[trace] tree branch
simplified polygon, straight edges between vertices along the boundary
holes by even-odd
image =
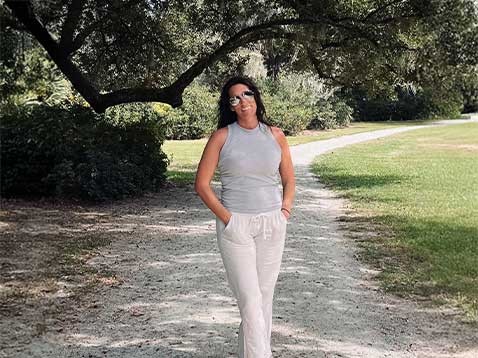
[[[102,25],[101,20],[93,23],[81,32],[76,38],[72,40],[73,34],[78,22],[83,4],[83,0],[72,0],[59,45],[52,37],[45,27],[38,20],[33,12],[30,2],[26,0],[5,0],[6,5],[11,9],[14,16],[21,21],[46,50],[52,59],[63,73],[94,110],[100,113],[105,111],[108,107],[124,103],[157,101],[167,103],[175,107],[182,105],[182,95],[185,88],[209,66],[228,53],[249,43],[265,39],[284,38],[296,41],[296,34],[284,31],[283,26],[320,25],[326,25],[345,30],[349,35],[342,39],[343,43],[354,38],[362,38],[367,40],[378,47],[379,45],[375,38],[360,26],[351,18],[335,19],[318,16],[311,18],[293,18],[279,19],[245,28],[241,30],[232,36],[214,51],[198,60],[169,86],[161,88],[127,88],[101,94],[69,58],[70,54],[82,45],[84,41],[94,30]],[[341,42],[332,42],[322,45],[330,47],[340,46]],[[127,3],[128,7],[134,4],[139,0],[131,0]],[[316,66],[319,74],[320,67]],[[66,49],[61,47],[68,45]]]
[[[320,64],[311,48],[312,47],[306,46],[306,52],[309,59],[317,74],[322,78],[330,80],[335,83],[343,86],[347,85],[345,83],[335,76],[328,74],[327,74],[321,69]]]
[[[84,0],[71,0],[70,4],[69,4],[67,16],[62,28],[60,41],[59,46],[66,54],[70,54],[73,41],[74,32],[80,20],[81,15],[84,5]]]
[[[78,69],[66,56],[43,25],[39,22],[34,13],[29,1],[8,0],[4,2],[11,10],[14,16],[22,22],[28,30],[39,42],[45,49],[52,59],[73,85],[89,104],[96,110],[101,110],[99,99],[99,93],[83,75]]]
[[[366,23],[373,17],[380,12],[391,6],[404,2],[404,0],[395,0],[378,7],[367,14],[361,21],[365,23]]]
[[[101,28],[105,21],[109,17],[106,15],[95,21],[86,26],[84,30],[79,33],[74,39],[69,50],[69,53],[72,53],[78,50],[83,44],[87,37],[91,35],[95,31],[100,28]],[[131,0],[122,5],[120,9],[122,11],[127,11],[131,7],[139,3],[139,0]]]
[[[167,103],[175,107],[182,105],[182,93],[187,86],[208,67],[224,55],[248,43],[261,40],[273,38],[280,38],[295,39],[295,34],[282,32],[278,33],[270,30],[251,34],[247,37],[238,38],[236,37],[232,38],[208,56],[201,58],[186,71],[171,85],[160,90],[136,88],[118,90],[101,96],[103,104],[107,107],[123,103],[131,102],[150,101],[155,101]],[[160,100],[158,96],[163,96]]]

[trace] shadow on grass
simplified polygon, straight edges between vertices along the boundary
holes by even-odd
[[[402,296],[417,295],[427,299],[435,299],[441,296],[456,302],[465,312],[467,316],[476,320],[478,316],[478,246],[475,241],[478,236],[478,228],[471,225],[464,225],[454,221],[446,222],[438,220],[413,218],[396,215],[374,215],[360,216],[360,212],[341,217],[342,226],[351,237],[358,241],[362,249],[361,255],[366,262],[381,271],[378,277],[382,280],[382,286],[388,291]]]
[[[192,171],[178,170],[168,170],[167,173],[167,180],[179,185],[189,185],[194,182],[196,173],[196,171],[190,170]]]
[[[180,185],[188,185],[194,183],[196,173],[197,169],[197,164],[185,164],[181,165],[170,165],[167,170],[166,174],[167,180],[175,184]]]
[[[315,166],[314,172],[318,173],[318,177],[321,182],[323,182],[328,186],[336,190],[347,190],[364,188],[367,189],[395,184],[401,184],[408,180],[407,176],[393,174],[371,175],[355,175],[345,174],[338,170],[333,170],[329,168],[320,168],[320,170]],[[355,194],[346,194],[352,196]]]
[[[197,165],[189,166],[177,169],[172,168],[168,170],[166,174],[167,180],[177,185],[185,186],[189,186],[193,185],[196,177]],[[213,180],[219,181],[219,176],[217,170],[214,176]]]

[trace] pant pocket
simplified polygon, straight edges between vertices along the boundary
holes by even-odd
[[[231,216],[227,224],[222,223],[224,224],[224,227],[222,231],[223,234],[230,230],[232,226],[234,219],[235,215],[232,213],[231,212]]]
[[[242,221],[242,216],[233,213],[229,221],[221,233],[221,239],[225,241],[239,245],[245,245],[250,244],[250,240],[248,239],[246,230]]]
[[[279,210],[278,215],[280,219],[283,223],[287,225],[288,221],[288,220],[283,213],[282,210]]]

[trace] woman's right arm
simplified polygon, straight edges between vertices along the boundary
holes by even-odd
[[[231,216],[231,214],[221,203],[212,189],[210,183],[212,179],[219,160],[219,154],[227,136],[227,128],[221,128],[213,133],[209,139],[204,149],[201,159],[199,163],[195,181],[195,190],[208,208],[224,223],[227,224]]]

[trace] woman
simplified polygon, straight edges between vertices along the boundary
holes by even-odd
[[[244,77],[233,77],[227,81],[222,90],[219,103],[219,119],[218,128],[211,136],[203,152],[196,175],[195,190],[204,202],[216,216],[216,228],[218,245],[225,268],[229,285],[237,300],[242,320],[239,329],[239,358],[271,358],[272,354],[270,345],[272,318],[272,305],[274,289],[279,272],[286,234],[287,222],[290,216],[295,192],[295,177],[289,149],[284,133],[278,128],[268,125],[264,119],[265,111],[258,88],[251,80]],[[219,168],[222,186],[221,201],[217,197],[210,186],[216,167]],[[284,190],[280,191],[278,173]]]

